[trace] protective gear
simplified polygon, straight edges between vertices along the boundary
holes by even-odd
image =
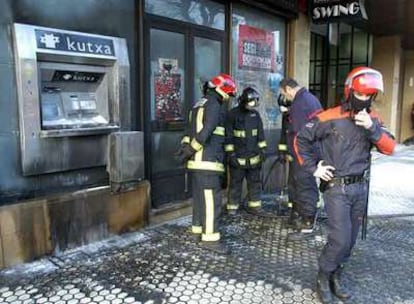
[[[236,96],[236,92],[237,92],[235,81],[231,78],[231,76],[227,74],[221,73],[221,74],[212,78],[209,82],[209,87],[214,88],[215,90],[221,97],[224,101],[228,101],[230,98],[230,96]]]
[[[196,151],[188,144],[182,144],[180,148],[175,154],[176,158],[183,164],[188,161],[191,157]]]
[[[350,292],[344,284],[342,279],[341,279],[343,268],[342,264],[334,271],[331,277],[330,284],[331,289],[334,295],[341,299],[342,300],[346,300],[352,297]]]
[[[192,225],[193,233],[201,234],[201,242],[220,241],[220,236],[218,219],[221,212],[221,178],[225,170],[224,162],[225,158],[225,153],[223,147],[225,139],[225,130],[224,126],[227,109],[227,105],[222,102],[222,98],[215,90],[207,89],[206,95],[197,102],[193,107],[190,113],[187,128],[181,142],[190,146],[196,152],[191,155],[186,164],[186,168],[191,172],[193,204],[193,208]],[[188,155],[185,149],[183,155]]]
[[[239,98],[239,103],[241,106],[245,106],[247,105],[250,107],[255,107],[259,105],[259,98],[260,96],[258,92],[254,89],[250,87],[248,87],[244,89],[240,97]]]
[[[280,112],[283,113],[287,113],[289,110],[289,108],[285,106],[280,106]]]
[[[352,70],[348,75],[345,82],[344,94],[346,100],[349,100],[352,91],[357,92],[362,94],[371,95],[377,94],[379,91],[383,92],[384,90],[383,79],[382,74],[378,71],[374,69],[367,67],[357,67]]]
[[[355,114],[356,113],[359,112],[365,109],[365,110],[370,111],[370,109],[372,102],[374,96],[370,96],[370,98],[366,100],[364,100],[357,98],[353,93],[350,98],[350,102],[351,108]]]
[[[318,295],[320,299],[323,304],[329,304],[333,303],[333,299],[331,290],[330,289],[330,279],[331,273],[325,273],[321,271],[319,271],[317,278],[317,285],[316,290]]]
[[[239,105],[230,111],[226,120],[226,138],[225,151],[229,154],[230,172],[230,181],[228,194],[229,196],[227,206],[227,210],[237,210],[242,200],[242,188],[243,180],[246,179],[248,191],[248,208],[257,208],[261,206],[261,199],[262,183],[260,174],[263,160],[264,150],[267,146],[264,134],[263,124],[259,112],[253,109],[246,109],[246,102],[253,100],[259,100],[259,96],[255,90],[251,88],[246,88],[239,99]]]
[[[325,181],[328,181],[332,179],[334,175],[332,171],[333,171],[336,169],[332,166],[328,165],[327,166],[323,160],[317,164],[317,169],[314,171],[313,176],[314,176],[321,179]]]
[[[372,127],[373,123],[373,122],[370,115],[369,114],[366,110],[365,107],[364,109],[360,111],[356,114],[354,116],[354,120],[356,125],[361,126],[366,129],[370,129]]]

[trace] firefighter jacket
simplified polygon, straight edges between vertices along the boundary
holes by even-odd
[[[228,114],[226,121],[226,140],[225,151],[234,157],[235,157],[239,166],[247,168],[257,166],[261,164],[264,150],[267,146],[265,139],[262,120],[259,113],[255,110],[247,110],[240,106],[239,106],[232,109]]]
[[[392,154],[395,146],[395,142],[390,133],[385,130],[378,116],[372,112],[370,114],[373,124],[369,130],[355,124],[352,118],[349,104],[348,103],[329,109],[319,114],[300,131],[295,139],[295,152],[299,162],[309,173],[313,173],[317,168],[318,160],[324,160],[327,165],[331,165],[335,168],[334,175],[340,177],[358,175],[363,175],[370,166],[370,152],[372,145],[375,145],[380,152],[384,154]],[[319,159],[315,159],[313,144],[316,141],[320,142]]]
[[[303,127],[307,122],[311,120],[314,116],[322,111],[322,107],[318,99],[305,88],[301,88],[296,94],[289,110],[289,119],[287,135],[287,146],[289,154],[294,155],[293,142],[296,135]]]
[[[183,144],[188,144],[196,151],[187,162],[186,167],[190,170],[217,172],[225,172],[224,162],[225,156],[224,148],[225,134],[225,128],[224,123],[227,111],[226,104],[221,103],[218,95],[214,92],[209,92],[196,103],[190,112],[188,126],[187,130],[181,142]]]

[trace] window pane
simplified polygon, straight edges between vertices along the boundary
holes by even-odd
[[[368,34],[364,32],[359,31],[355,31],[354,35],[353,50],[353,61],[354,63],[358,62],[363,63],[367,66],[367,55],[369,50],[368,49]]]
[[[199,1],[183,0],[145,0],[145,12],[174,19],[187,22],[222,30],[225,28],[225,22],[224,5],[219,3],[208,0]]]
[[[151,29],[151,77],[150,81],[151,85],[151,120],[164,121],[164,122],[175,121],[180,121],[184,120],[184,82],[184,35],[177,33],[154,29]]]
[[[286,25],[284,19],[252,9],[239,4],[235,4],[232,17],[232,23],[233,27],[232,38],[233,45],[232,54],[232,70],[240,92],[247,86],[252,86],[261,94],[261,101],[258,110],[261,116],[265,129],[276,129],[281,127],[281,116],[277,104],[277,99],[279,88],[279,82],[283,78],[285,67],[285,43]],[[273,146],[269,143],[272,139],[268,139],[268,147]]]
[[[196,52],[195,53],[195,78],[194,85],[194,101],[198,100],[202,96],[201,89],[203,82],[222,72],[221,44],[221,42],[214,40],[197,37],[195,37],[194,43]]]
[[[351,55],[351,47],[352,29],[349,25],[341,23],[339,29],[339,33],[340,37],[339,42],[339,57],[342,58],[349,58]]]

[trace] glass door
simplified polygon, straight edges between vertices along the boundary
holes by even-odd
[[[149,78],[147,103],[149,103],[148,115],[147,150],[151,152],[146,155],[151,185],[152,204],[154,208],[158,208],[168,203],[189,198],[191,193],[189,176],[185,172],[184,166],[175,159],[174,154],[178,149],[186,126],[189,109],[201,95],[202,83],[223,70],[223,47],[224,35],[218,35],[210,30],[203,31],[199,29],[195,30],[190,26],[173,27],[169,26],[161,27],[158,22],[156,27],[149,27],[149,46],[147,58],[150,58],[149,69]]]

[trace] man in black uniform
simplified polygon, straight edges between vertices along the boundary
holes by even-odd
[[[289,201],[292,203],[291,215],[289,221],[291,224],[298,223],[295,228],[300,232],[305,233],[309,233],[313,232],[317,209],[317,203],[319,199],[319,193],[315,177],[300,166],[297,159],[294,156],[289,165],[288,190]],[[322,107],[318,99],[305,88],[300,86],[293,78],[285,78],[280,83],[280,93],[287,99],[291,101],[291,105],[289,111],[289,119],[287,137],[287,144],[288,152],[291,156],[295,155],[293,146],[294,138],[306,123],[314,117],[318,113],[322,111]],[[315,150],[318,147],[314,146]]]
[[[395,146],[395,142],[390,134],[384,128],[378,116],[370,109],[371,103],[379,91],[383,91],[383,82],[381,73],[368,67],[358,67],[350,72],[345,83],[345,102],[341,105],[325,111],[319,114],[298,133],[295,143],[295,148],[299,162],[308,172],[321,179],[321,189],[328,217],[328,237],[327,242],[319,258],[319,271],[317,281],[317,292],[323,303],[332,303],[334,295],[341,299],[348,299],[351,295],[341,280],[341,273],[344,265],[351,255],[367,205],[368,189],[366,172],[369,168],[370,152],[371,148],[374,144],[379,151],[385,154],[392,154]],[[318,154],[314,154],[313,143],[316,141],[320,143],[320,149]]]
[[[241,201],[243,180],[246,179],[248,191],[247,198],[248,196],[247,207],[253,212],[257,212],[261,206],[261,194],[262,190],[261,173],[262,162],[264,161],[264,150],[267,145],[265,140],[262,121],[259,113],[254,108],[259,104],[259,95],[257,91],[250,87],[246,87],[239,98],[239,104],[229,112],[226,122],[226,141],[225,150],[228,155],[228,159],[230,170],[230,181],[228,201],[226,208],[228,212],[234,214],[239,208]]]
[[[186,163],[186,167],[192,174],[193,207],[192,232],[196,239],[201,239],[201,245],[220,253],[228,253],[227,249],[220,241],[220,233],[218,229],[218,219],[220,215],[221,207],[221,187],[220,180],[225,171],[224,161],[225,159],[224,144],[225,138],[225,121],[227,110],[227,101],[236,94],[236,85],[232,78],[226,74],[220,74],[209,81],[204,87],[204,95],[194,106],[189,115],[189,120],[188,129],[181,142],[181,147],[177,154],[180,159]]]

